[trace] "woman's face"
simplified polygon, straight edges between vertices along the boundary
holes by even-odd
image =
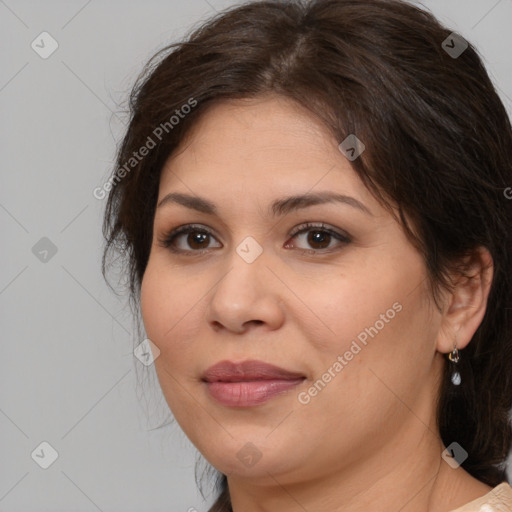
[[[186,143],[165,165],[161,177],[151,251],[141,290],[142,312],[147,335],[161,351],[154,364],[167,403],[184,432],[211,464],[233,478],[267,479],[270,472],[281,484],[329,474],[368,460],[387,446],[398,449],[433,422],[442,358],[435,348],[441,317],[429,301],[425,264],[392,216],[368,192],[330,134],[320,123],[290,101],[276,96],[247,101],[217,104],[196,124]],[[210,373],[210,382],[204,382],[207,369],[220,362],[238,363],[255,360],[285,369],[290,375],[254,371]],[[287,200],[291,196],[321,197],[330,194],[348,196],[347,201]],[[173,229],[194,224],[190,233],[179,234],[164,245]],[[173,201],[168,194],[183,194],[181,201]]]

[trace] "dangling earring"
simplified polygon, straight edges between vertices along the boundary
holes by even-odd
[[[451,379],[452,383],[456,386],[459,386],[461,383],[461,376],[456,366],[459,361],[460,358],[458,348],[457,350],[456,342],[455,342],[453,351],[448,355],[449,360],[453,363],[454,363],[454,370],[452,374]]]

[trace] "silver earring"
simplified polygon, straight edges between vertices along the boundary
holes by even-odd
[[[454,363],[454,371],[452,374],[451,379],[452,383],[456,386],[459,386],[461,383],[461,376],[456,366],[460,358],[458,349],[457,348],[456,343],[455,343],[453,351],[448,355],[449,360],[453,363]]]

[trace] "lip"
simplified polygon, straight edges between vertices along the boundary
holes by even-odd
[[[227,361],[222,361],[214,365],[205,371],[202,378],[206,385],[210,396],[223,405],[234,407],[249,407],[263,404],[270,399],[291,389],[303,382],[306,378],[302,373],[290,371],[261,361],[250,360],[238,363]]]

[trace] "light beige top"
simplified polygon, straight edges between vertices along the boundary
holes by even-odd
[[[506,482],[504,482],[495,487],[487,494],[463,506],[451,511],[452,512],[512,512],[512,486]]]

